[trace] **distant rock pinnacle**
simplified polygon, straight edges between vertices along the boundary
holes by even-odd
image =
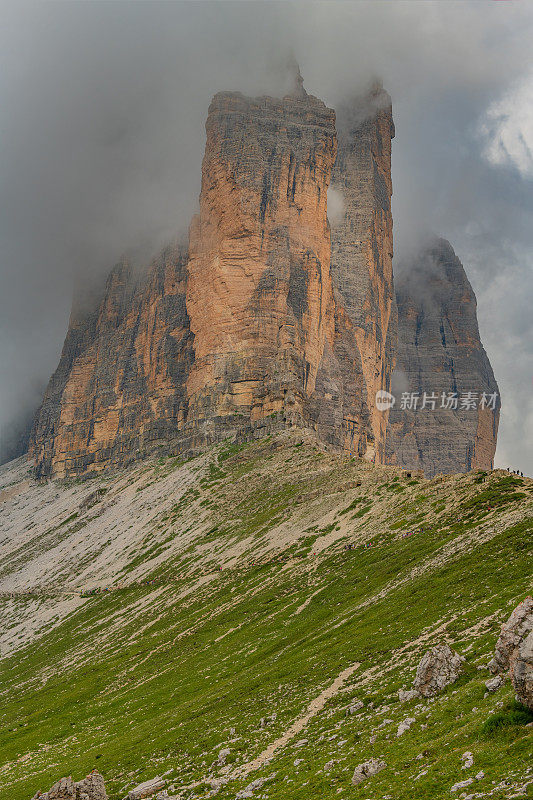
[[[302,98],[306,98],[308,95],[303,85],[304,81],[300,71],[299,64],[293,56],[289,61],[288,66],[292,79],[293,85],[290,94],[291,97]]]
[[[436,239],[420,250],[410,263],[395,276],[399,323],[393,394],[397,393],[396,404],[389,417],[387,449],[390,462],[411,469],[422,469],[428,478],[441,473],[463,472],[473,469],[492,469],[496,445],[500,404],[497,384],[480,338],[476,310],[476,299],[463,267],[450,244],[445,239]],[[419,397],[420,407],[411,408],[411,393]],[[434,409],[433,401],[424,409],[424,398],[437,397]],[[401,397],[408,399],[407,407],[402,408]]]

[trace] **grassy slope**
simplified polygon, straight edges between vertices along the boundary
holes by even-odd
[[[503,723],[512,718],[505,706],[513,700],[510,684],[484,700],[486,672],[476,670],[489,659],[501,623],[530,590],[533,482],[494,472],[427,481],[408,479],[397,470],[329,456],[304,441],[286,436],[236,448],[216,448],[183,498],[156,520],[158,536],[131,560],[133,566],[158,554],[163,543],[202,517],[204,524],[195,541],[167,560],[155,560],[150,585],[134,585],[89,598],[48,633],[0,662],[0,797],[24,800],[67,773],[79,778],[95,766],[103,773],[112,800],[140,781],[168,772],[169,782],[186,797],[208,797],[211,777],[227,775],[216,797],[234,798],[238,790],[256,778],[275,776],[253,795],[271,798],[442,798],[454,783],[483,770],[486,777],[468,790],[482,797],[507,798],[526,777],[532,754],[532,729],[521,723],[488,730],[485,721],[504,703]],[[467,660],[463,678],[432,702],[399,704],[397,690],[410,683],[422,652],[446,638]],[[361,663],[345,685],[271,761],[246,777],[233,777],[238,767],[254,758],[284,732],[318,694],[355,661]],[[388,768],[358,788],[350,785],[354,766],[372,756],[385,759]],[[181,466],[163,461],[144,471],[145,487]],[[344,715],[347,704],[361,698],[366,706],[354,716]],[[220,748],[229,746],[228,768],[214,766]],[[474,768],[463,771],[460,756],[468,749],[474,754]],[[398,739],[397,725],[409,715],[417,721]],[[276,718],[261,729],[258,721],[276,712]],[[422,526],[425,530],[404,538],[401,534]]]

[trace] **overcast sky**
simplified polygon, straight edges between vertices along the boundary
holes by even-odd
[[[292,51],[300,63],[307,90],[334,107],[378,74],[392,96],[397,135],[393,145],[395,251],[402,256],[430,231],[448,238],[464,264],[477,295],[481,333],[503,396],[497,462],[533,474],[533,126],[533,8],[524,0],[385,0],[309,3],[210,2],[28,3],[1,2],[0,65],[0,426],[5,427],[35,404],[57,361],[67,325],[73,283],[79,276],[102,276],[124,251],[149,253],[187,226],[197,204],[206,113],[211,96],[219,90],[240,90],[248,94],[281,93],[285,88],[287,59]]]

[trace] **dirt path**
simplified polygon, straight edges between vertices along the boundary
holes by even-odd
[[[269,745],[260,755],[251,761],[244,764],[231,773],[231,779],[241,778],[260,768],[269,761],[277,750],[287,745],[289,741],[302,731],[311,719],[323,709],[327,701],[336,695],[341,689],[346,681],[360,665],[358,661],[339,674],[335,680],[315,698],[311,702],[304,713],[294,721],[290,727],[276,740]]]

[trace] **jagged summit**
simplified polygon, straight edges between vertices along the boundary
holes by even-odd
[[[159,448],[176,453],[197,452],[209,443],[230,436],[245,437],[287,426],[306,428],[334,448],[375,459],[384,451],[383,424],[372,415],[373,392],[389,379],[392,363],[383,363],[384,351],[380,346],[370,353],[374,332],[387,339],[380,319],[365,337],[359,317],[337,289],[329,264],[338,232],[330,229],[327,216],[327,192],[338,154],[334,111],[304,92],[298,67],[294,68],[297,96],[252,98],[225,92],[215,95],[209,110],[199,214],[191,222],[188,247],[168,249],[156,260],[143,280],[135,284],[126,276],[115,274],[100,305],[69,330],[59,367],[52,379],[34,428],[32,448],[39,476],[80,474],[126,464]],[[353,217],[364,212],[365,225],[359,230],[359,256],[371,269],[374,295],[364,300],[366,320],[378,312],[373,296],[381,296],[385,310],[393,301],[390,265],[392,222],[390,211],[390,150],[391,108],[368,123],[376,128],[375,136],[367,129],[348,168],[351,194],[344,200]],[[355,255],[347,249],[343,269],[349,269]],[[377,191],[366,192],[367,181],[376,181]],[[382,377],[367,379],[374,369]]]
[[[475,448],[449,448],[449,459],[437,461],[429,454],[442,447],[434,429],[414,447],[387,432],[388,410],[375,404],[379,392],[389,392],[395,360],[404,358],[411,316],[407,296],[401,295],[400,349],[399,353],[397,306],[392,274],[391,141],[394,135],[391,100],[379,81],[335,111],[305,91],[297,62],[290,61],[294,90],[282,99],[221,92],[212,99],[207,119],[199,211],[190,224],[188,241],[164,249],[146,271],[134,275],[125,264],[113,270],[102,298],[73,311],[59,366],[50,381],[34,425],[30,446],[38,477],[78,475],[126,465],[153,452],[192,454],[223,438],[247,439],[290,426],[309,431],[328,446],[381,464],[391,459],[410,467],[436,468],[440,464],[453,471],[491,466],[498,422],[481,414],[475,436]],[[450,346],[416,350],[422,371],[449,374]],[[469,326],[456,326],[458,354],[472,347],[481,353],[474,303]],[[454,314],[458,309],[453,281],[443,281],[436,302]],[[434,338],[439,316],[426,315],[427,335]],[[328,191],[337,199],[338,213],[328,220]],[[446,419],[446,436],[457,436],[456,416]],[[395,432],[408,423],[402,417],[395,422]]]

